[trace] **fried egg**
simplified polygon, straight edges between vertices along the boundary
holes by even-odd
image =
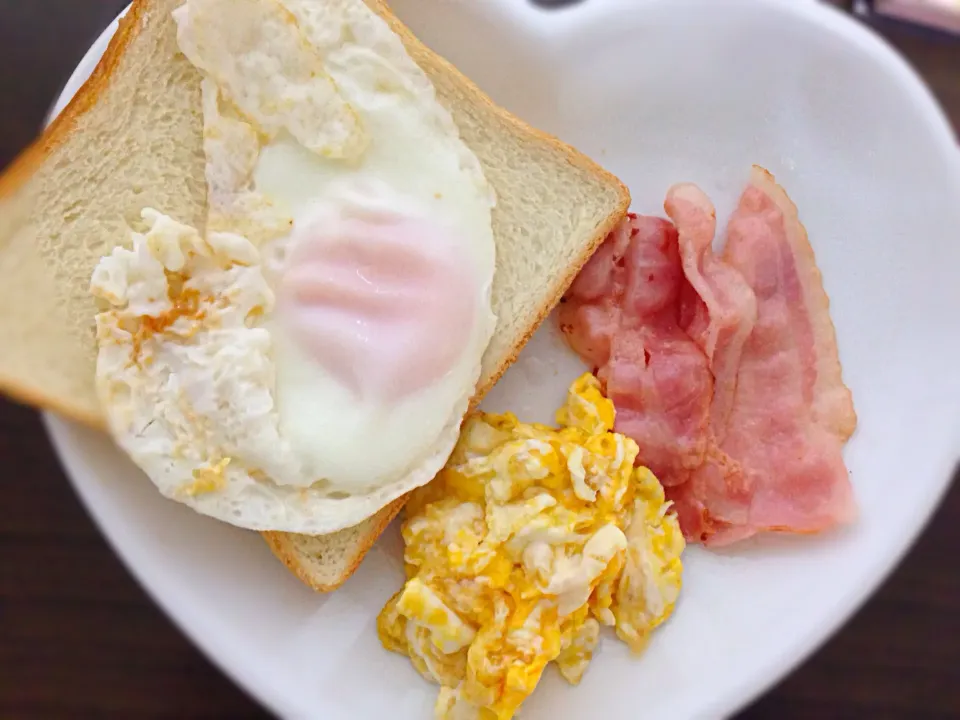
[[[520,423],[514,415],[475,415],[468,420],[456,449],[436,481],[412,493],[402,531],[408,580],[378,616],[378,633],[385,648],[408,656],[421,675],[441,686],[435,709],[436,718],[482,717],[509,720],[535,689],[546,666],[552,662],[571,685],[580,681],[599,641],[601,626],[609,626],[635,653],[643,650],[651,633],[671,616],[681,588],[683,535],[658,480],[648,469],[634,466],[640,449],[633,440],[613,432],[614,407],[601,393],[598,380],[588,373],[573,383],[558,416],[559,428]]]
[[[322,534],[352,526],[433,477],[450,455],[479,376],[481,360],[496,324],[489,301],[496,258],[491,214],[495,199],[476,156],[464,144],[449,112],[438,102],[434,88],[384,21],[360,0],[188,0],[174,12],[180,49],[201,74],[209,213],[203,233],[154,208],[144,211],[144,230],[99,263],[90,288],[99,299],[97,387],[113,436],[165,495],[213,517],[250,529]]]

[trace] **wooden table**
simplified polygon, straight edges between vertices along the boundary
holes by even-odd
[[[223,718],[260,718],[267,714],[215,670],[153,605],[120,564],[80,506],[59,467],[35,413],[0,401],[0,453],[3,492],[0,511],[0,718]],[[800,670],[742,714],[742,718],[960,718],[960,484],[954,488],[921,540],[883,589],[847,627]],[[87,46],[127,0],[0,0],[0,167],[31,137],[50,103]],[[916,63],[960,126],[960,43],[890,27],[885,34]]]

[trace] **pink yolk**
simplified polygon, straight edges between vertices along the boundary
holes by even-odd
[[[278,312],[288,331],[313,360],[362,398],[385,401],[400,399],[439,381],[452,370],[468,346],[477,313],[476,280],[468,259],[442,228],[428,221],[385,212],[323,222],[316,220],[298,231],[278,292]]]

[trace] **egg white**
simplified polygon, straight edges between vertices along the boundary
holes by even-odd
[[[134,238],[134,254],[106,258],[94,279],[94,291],[113,306],[98,319],[101,327],[98,389],[116,439],[167,496],[210,516],[250,529],[324,534],[355,525],[405,493],[430,481],[450,455],[479,376],[481,359],[496,324],[489,302],[496,257],[491,215],[494,199],[476,156],[464,144],[449,112],[438,102],[434,88],[389,27],[360,0],[320,3],[303,0],[188,0],[176,13],[181,49],[202,72],[210,213],[207,238],[155,212],[152,232]],[[416,213],[452,230],[449,236],[475,275],[476,319],[461,357],[441,380],[396,403],[361,404],[345,386],[310,357],[277,317],[272,296],[300,227],[319,211],[349,204],[342,188],[379,187],[376,199],[403,213]],[[139,277],[150,277],[157,294],[172,293],[170,271],[205,289],[201,311],[141,343],[125,331],[137,323],[133,289]],[[327,103],[332,90],[337,108],[311,122],[310,103]],[[217,256],[212,239],[243,249],[234,257]],[[259,295],[248,297],[242,287],[256,287]],[[161,296],[157,312],[170,310]],[[221,20],[228,4],[231,22]]]

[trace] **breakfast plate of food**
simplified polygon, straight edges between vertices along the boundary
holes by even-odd
[[[960,455],[960,283],[960,157],[947,121],[920,80],[882,40],[816,0],[590,0],[552,11],[518,0],[137,0],[91,49],[61,96],[47,131],[0,179],[0,389],[45,411],[52,441],[81,499],[132,572],[180,627],[235,681],[284,718],[722,717],[733,712],[788,672],[854,612],[902,556],[940,500]]]

